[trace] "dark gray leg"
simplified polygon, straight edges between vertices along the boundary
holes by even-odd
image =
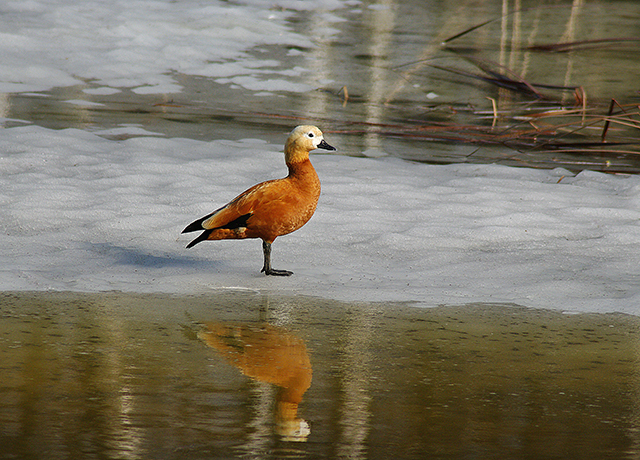
[[[270,262],[271,254],[271,244],[263,240],[264,265],[261,271],[265,273],[265,275],[282,276],[289,276],[293,274],[293,272],[285,270],[276,270],[271,268],[271,260]]]

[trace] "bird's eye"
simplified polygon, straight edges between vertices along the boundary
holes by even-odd
[[[314,138],[315,136],[313,132],[308,132],[307,135],[310,138]]]

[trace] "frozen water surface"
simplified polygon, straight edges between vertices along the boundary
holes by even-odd
[[[274,62],[249,60],[246,51],[257,45],[275,44],[293,46],[309,47],[313,44],[305,37],[290,31],[283,22],[291,13],[263,7],[259,2],[239,8],[220,2],[206,2],[189,0],[178,4],[162,1],[139,2],[133,1],[41,2],[36,0],[28,2],[9,1],[0,6],[3,27],[2,40],[3,62],[0,70],[0,92],[39,91],[91,81],[96,84],[114,88],[123,87],[132,88],[135,93],[177,93],[183,88],[166,72],[173,71],[210,77],[224,77],[264,71],[268,73]],[[232,61],[226,68],[218,63]]]
[[[623,145],[597,144],[612,97],[637,119],[638,50],[631,38],[637,36],[638,4],[623,1],[561,2],[522,1],[502,6],[501,2],[380,2],[326,0],[313,2],[248,0],[236,1],[99,1],[33,0],[26,2],[8,1],[0,4],[0,54],[0,113],[7,127],[26,120],[47,127],[100,131],[134,124],[168,136],[209,140],[254,137],[281,144],[281,130],[288,131],[302,120],[312,121],[328,131],[341,134],[341,154],[356,156],[391,156],[434,163],[477,162],[552,168],[559,165],[576,171],[590,169],[620,172],[640,172],[636,129],[621,117],[612,124],[607,139],[623,141]],[[566,117],[537,117],[564,109],[565,115],[582,106],[575,89],[586,97],[585,127],[579,123],[558,134],[571,148],[551,152],[543,142],[536,150],[525,142],[505,149],[503,136],[531,126],[529,120],[545,131],[547,123],[564,125]],[[482,73],[475,61],[536,85],[547,98],[538,100],[446,69],[475,75]],[[548,52],[534,48],[569,42],[578,44],[568,52]],[[485,24],[443,46],[442,41],[480,24]],[[493,102],[500,116],[493,117]]]
[[[427,101],[459,99],[462,86],[469,104],[488,104],[486,87],[445,77],[424,66],[403,72],[407,63],[442,59],[435,44],[487,18],[501,18],[502,10],[491,7],[445,5],[434,12],[427,4],[366,3],[334,0],[316,2],[118,1],[50,1],[4,2],[0,7],[2,29],[0,79],[4,128],[0,140],[0,221],[0,289],[198,293],[233,288],[317,295],[340,300],[415,302],[422,305],[500,302],[575,311],[639,313],[640,187],[638,177],[556,168],[541,170],[484,164],[430,165],[402,161],[396,157],[417,158],[428,150],[435,163],[442,148],[454,151],[458,162],[486,158],[472,146],[414,143],[365,131],[359,136],[340,135],[342,124],[353,122],[370,127],[435,112],[433,118],[443,119]],[[292,278],[277,279],[260,276],[261,252],[259,241],[224,241],[183,249],[189,238],[179,234],[187,223],[223,204],[254,183],[286,174],[280,148],[291,128],[302,119],[318,123],[343,155],[316,155],[313,160],[324,186],[317,213],[305,228],[274,243],[274,265],[296,272]],[[586,87],[590,98],[608,98],[635,81],[636,67],[615,50],[609,54],[621,71],[600,73],[605,55],[572,53],[557,66],[527,65],[530,58],[550,59],[524,50],[527,43],[516,27],[525,26],[531,43],[541,43],[541,22],[549,26],[548,39],[558,42],[596,36],[610,38],[613,23],[624,33],[633,29],[633,5],[609,18],[600,2],[587,6],[521,10],[462,40],[461,45],[495,28],[512,48],[482,40],[491,52],[508,53],[514,67],[529,78]],[[491,152],[506,158],[515,154],[495,146]],[[634,169],[624,159],[614,169]],[[494,94],[502,108],[509,98]],[[592,18],[598,18],[596,32],[589,30]],[[337,91],[349,87],[351,98]]]
[[[585,171],[575,175],[564,169],[539,170],[488,165],[424,165],[391,158],[367,159],[315,154],[312,159],[324,186],[316,216],[302,229],[274,242],[274,266],[294,270],[292,278],[265,277],[259,273],[263,257],[259,240],[205,242],[187,251],[184,247],[193,235],[179,235],[186,224],[220,206],[254,183],[286,174],[280,146],[256,140],[206,142],[176,138],[140,137],[117,142],[80,130],[54,131],[34,126],[4,129],[1,145],[2,222],[0,288],[4,290],[56,290],[200,293],[228,287],[328,296],[340,300],[385,301],[412,301],[430,305],[475,302],[513,302],[529,306],[596,312],[617,311],[636,313],[640,298],[640,256],[636,250],[640,242],[640,178]]]

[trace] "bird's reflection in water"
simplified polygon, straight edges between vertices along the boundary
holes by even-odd
[[[312,371],[310,360],[304,341],[299,337],[283,329],[266,324],[256,325],[232,325],[214,322],[204,323],[204,327],[197,336],[207,345],[219,352],[221,356],[247,376],[256,380],[276,385],[278,389],[276,400],[276,430],[283,440],[292,441],[306,441],[311,429],[306,421],[298,417],[298,406],[311,383]]]

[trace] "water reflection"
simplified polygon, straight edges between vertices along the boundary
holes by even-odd
[[[0,458],[28,460],[80,458],[175,459],[283,458],[426,459],[538,459],[589,460],[640,458],[640,354],[640,318],[621,315],[567,315],[506,305],[470,305],[426,309],[395,305],[346,304],[313,298],[241,293],[225,293],[188,297],[154,295],[43,293],[4,294],[0,296]],[[289,442],[291,431],[301,442]]]
[[[133,125],[170,136],[209,139],[261,138],[280,145],[282,135],[303,120],[312,120],[334,136],[342,154],[376,156],[387,154],[432,163],[473,162],[543,167],[565,166],[574,169],[639,172],[637,126],[613,118],[617,128],[608,134],[607,144],[600,141],[604,120],[611,98],[628,107],[626,114],[637,114],[638,49],[621,37],[637,37],[638,3],[621,0],[508,0],[485,2],[474,0],[439,2],[383,0],[376,2],[350,2],[329,14],[294,13],[288,26],[318,45],[311,49],[264,45],[248,52],[257,62],[267,58],[275,63],[274,72],[281,73],[295,85],[301,83],[319,89],[305,93],[264,93],[198,76],[174,74],[173,78],[185,89],[180,94],[141,95],[124,89],[116,94],[91,94],[97,82],[49,91],[46,95],[18,94],[0,95],[0,110],[8,127],[22,119],[52,128],[74,127],[101,132],[108,137],[119,138],[119,129],[110,134],[104,130]],[[543,100],[489,83],[478,75],[491,76],[492,71],[531,83],[547,97]],[[588,110],[572,118],[567,110],[556,118],[557,109],[580,109],[582,100]],[[548,146],[546,135],[553,139],[568,138],[573,144]],[[584,45],[553,50],[553,44],[580,43]],[[476,28],[443,46],[443,41],[481,24]],[[606,44],[584,46],[589,39],[609,40]],[[308,69],[300,75],[286,77],[289,70],[299,68]],[[93,104],[77,106],[64,101],[82,100]],[[257,73],[255,79],[270,78],[271,72]],[[581,88],[581,101],[576,100],[575,88]],[[346,104],[344,87],[349,95]]]
[[[310,433],[309,423],[298,417],[298,407],[312,380],[312,371],[310,359],[304,341],[299,337],[285,330],[268,324],[256,325],[233,325],[210,322],[197,335],[204,343],[218,352],[221,357],[236,367],[245,375],[258,381],[272,384],[277,386],[275,417],[278,434],[286,441],[305,441]]]

